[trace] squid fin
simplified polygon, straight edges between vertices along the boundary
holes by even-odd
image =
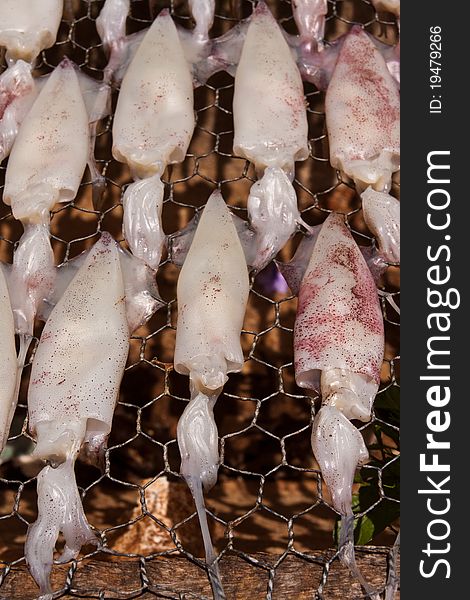
[[[154,271],[142,261],[131,254],[113,240],[118,248],[126,298],[126,313],[130,334],[147,321],[164,303],[160,298]],[[55,306],[88,256],[90,250],[86,250],[76,257],[64,263],[56,269],[55,285],[51,294],[41,305],[38,317],[46,321]],[[106,231],[101,235],[110,236]]]
[[[301,241],[297,249],[293,258],[288,263],[283,263],[279,261],[275,261],[279,270],[287,282],[290,289],[294,295],[298,295],[301,283],[311,257],[316,241],[321,229],[322,225],[318,225],[313,227],[309,227],[308,233]]]
[[[168,251],[169,257],[172,263],[180,267],[183,265],[195,234],[200,218],[200,211],[198,211],[185,227],[168,237]]]
[[[88,115],[89,121],[89,145],[88,166],[90,173],[92,185],[92,196],[94,209],[99,211],[102,207],[102,200],[106,185],[105,179],[98,168],[95,156],[96,131],[98,122],[106,116],[110,114],[111,108],[111,90],[107,83],[98,81],[81,72],[77,72],[79,82],[83,98]]]
[[[8,274],[8,283],[12,308],[15,320],[16,332],[23,335],[32,336],[35,318],[44,300],[50,297],[54,288],[56,271],[54,265],[54,257],[50,242],[49,222],[47,218],[47,222],[35,223],[26,223],[24,233],[13,256],[13,264]]]
[[[155,279],[155,271],[142,261],[118,245],[121,268],[124,282],[124,286],[126,298],[126,313],[130,334],[146,322],[158,310],[165,304],[160,298],[158,288]]]

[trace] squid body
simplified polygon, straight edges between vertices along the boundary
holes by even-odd
[[[176,371],[190,376],[191,399],[178,423],[177,436],[182,459],[181,472],[194,496],[203,534],[207,562],[211,570],[211,581],[217,598],[223,597],[216,563],[206,519],[202,489],[207,491],[216,483],[219,458],[217,428],[214,420],[213,407],[227,379],[228,373],[240,371],[244,362],[240,338],[249,290],[249,282],[245,256],[231,215],[220,193],[216,191],[210,197],[205,207],[179,277],[177,290],[178,304],[178,320],[174,362]]]
[[[236,154],[253,162],[261,178],[251,187],[248,202],[248,213],[252,227],[257,233],[257,251],[253,266],[258,271],[265,267],[291,236],[301,221],[295,191],[292,185],[295,161],[308,158],[307,118],[301,78],[290,49],[279,26],[266,5],[260,1],[251,16],[236,73],[233,109],[235,131],[233,149]]]
[[[14,256],[10,286],[18,333],[31,336],[35,316],[40,302],[49,294],[54,279],[53,256],[49,238],[49,213],[56,203],[71,201],[76,196],[89,155],[89,119],[96,119],[100,106],[101,84],[78,75],[74,64],[65,58],[47,79],[22,125],[9,160],[5,181],[4,202],[11,206],[14,217],[22,221],[25,230]]]
[[[378,387],[384,348],[383,320],[375,284],[360,250],[345,224],[342,215],[332,213],[321,227],[300,285],[298,309],[294,333],[294,344],[296,379],[298,385],[320,392],[325,405],[333,406],[349,419],[369,420],[373,401]]]
[[[330,146],[330,159],[332,166],[342,171],[352,178],[359,187],[366,187],[370,185],[379,190],[386,191],[390,188],[392,174],[399,169],[400,154],[399,107],[399,90],[387,68],[385,62],[368,35],[355,26],[347,36],[343,44],[325,99],[326,117]]]
[[[234,117],[234,153],[253,162],[261,177],[251,188],[248,200],[248,212],[251,224],[257,234],[257,254],[253,266],[257,270],[261,270],[277,253],[294,232],[301,220],[295,191],[292,185],[295,161],[304,160],[308,157],[308,129],[305,102],[301,77],[290,49],[275,19],[265,4],[260,1],[251,17],[236,73],[233,107]]]
[[[62,0],[3,0],[0,4],[0,45],[6,48],[6,60],[9,68],[0,75],[0,162],[9,154],[21,123],[34,101],[38,91],[31,72],[37,57],[43,49],[51,47],[55,42],[62,15]]]
[[[400,97],[397,85],[390,73],[382,56],[367,34],[355,26],[345,38],[326,95],[325,106],[330,148],[330,159],[332,166],[342,171],[354,180],[359,192],[366,190],[362,195],[365,219],[369,228],[377,237],[379,249],[387,262],[399,262],[399,202],[389,194],[392,174],[400,168]]]
[[[158,267],[165,238],[161,223],[164,188],[161,177],[167,164],[180,162],[184,159],[195,125],[193,106],[193,88],[191,71],[179,39],[178,33],[169,12],[165,10],[161,12],[143,38],[123,79],[113,124],[113,155],[117,160],[128,164],[135,182],[127,188],[123,198],[124,215],[123,220],[124,235],[134,255],[142,259],[154,270]]]
[[[53,560],[53,551],[60,531],[64,535],[66,544],[58,562],[65,562],[77,556],[82,544],[99,542],[86,520],[74,474],[74,463],[82,446],[91,460],[102,455],[111,426],[112,418],[128,353],[129,334],[156,309],[157,301],[149,296],[149,289],[143,289],[150,280],[142,270],[143,266],[128,263],[136,260],[122,252],[109,234],[103,233],[100,239],[89,252],[80,256],[71,274],[66,268],[65,275],[73,278],[53,309],[45,325],[33,363],[28,395],[30,432],[38,438],[34,455],[49,462],[38,476],[38,520],[29,527],[25,549],[27,563],[46,600],[52,598],[49,577]],[[135,313],[135,306],[147,297],[146,312]]]

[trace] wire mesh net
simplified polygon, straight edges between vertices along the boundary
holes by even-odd
[[[337,519],[310,447],[311,424],[318,402],[294,385],[292,338],[297,299],[287,291],[273,290],[269,269],[253,281],[241,340],[246,359],[242,373],[231,376],[214,410],[220,437],[221,462],[218,483],[205,499],[215,548],[222,555],[220,566],[229,597],[243,598],[243,588],[255,597],[360,597],[360,585],[340,570],[332,534]],[[103,541],[99,550],[85,547],[80,559],[54,569],[53,583],[58,597],[123,598],[135,597],[210,598],[197,519],[190,494],[180,476],[176,426],[189,397],[188,379],[176,373],[172,365],[177,311],[176,294],[177,268],[166,258],[157,273],[160,293],[167,305],[131,338],[128,361],[102,473],[80,461],[75,468],[87,518]],[[389,267],[380,285],[386,336],[385,357],[372,421],[361,428],[372,458],[358,475],[354,490],[358,545],[372,540],[374,545],[364,555],[373,568],[376,587],[385,588],[386,562],[396,537],[399,499],[398,476],[398,315],[393,304],[398,302],[398,268]],[[185,161],[165,170],[164,231],[171,234],[183,228],[203,205],[217,185],[233,212],[246,219],[246,198],[256,175],[251,164],[233,155],[232,76],[221,72],[195,91],[196,129]],[[0,598],[33,598],[37,592],[24,567],[23,545],[28,524],[36,519],[36,475],[41,467],[29,456],[34,443],[28,432],[26,399],[30,367],[41,331],[40,324],[23,376],[20,399],[0,469]],[[76,199],[53,210],[51,225],[52,242],[58,265],[90,247],[104,229],[123,243],[121,195],[131,180],[128,169],[111,156],[112,115],[99,124],[96,155],[107,185],[102,210],[93,210],[90,181],[87,172]],[[344,180],[329,164],[324,114],[324,94],[305,84],[311,157],[296,166],[295,186],[303,219],[311,225],[322,222],[331,210],[343,213],[357,241],[364,246],[374,242],[363,221],[360,201],[351,182]],[[103,1],[68,2],[69,17],[63,19],[55,46],[42,53],[36,74],[48,73],[66,54],[86,73],[100,80],[107,61],[94,24]],[[328,1],[326,40],[335,38],[357,23],[388,44],[397,40],[396,22],[391,16],[377,12],[367,0]],[[129,34],[147,27],[158,10],[167,6],[181,27],[192,27],[187,2],[133,0],[127,26]],[[250,14],[255,2],[217,1],[213,36],[219,35]],[[9,263],[23,229],[2,203],[0,221],[2,259]],[[282,26],[290,33],[296,32],[289,0],[274,0],[267,3]],[[292,590],[281,594],[276,586],[281,575],[292,577]],[[280,253],[283,260],[291,258],[300,234]],[[342,582],[342,595],[333,595],[338,581]],[[399,196],[398,180],[391,191]],[[3,182],[6,167],[3,162],[0,173]],[[115,106],[118,89],[112,94]]]

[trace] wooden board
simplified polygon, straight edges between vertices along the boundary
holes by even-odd
[[[360,586],[345,567],[336,559],[330,562],[334,555],[333,549],[299,557],[294,554],[283,556],[258,553],[251,556],[251,560],[258,561],[258,566],[234,554],[225,555],[219,564],[227,599],[240,600],[261,600],[268,597],[268,589],[272,594],[272,600],[309,600],[316,598],[323,600],[356,600],[366,597]],[[166,557],[145,561],[119,559],[112,561],[89,560],[80,563],[73,577],[71,586],[66,586],[67,574],[71,571],[69,566],[55,566],[52,580],[55,591],[62,589],[63,595],[55,596],[67,599],[80,598],[167,598],[211,600],[212,596],[205,570],[183,557]],[[390,550],[382,547],[368,547],[357,550],[357,562],[368,582],[377,590],[384,591],[387,571],[387,560]],[[31,600],[37,597],[37,587],[29,574],[25,565],[12,567],[1,588],[1,600]],[[393,600],[400,599],[398,591]],[[321,587],[322,579],[326,574],[326,580]]]

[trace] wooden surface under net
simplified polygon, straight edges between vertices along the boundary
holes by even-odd
[[[337,518],[310,448],[311,423],[317,401],[294,384],[292,340],[296,301],[288,292],[272,291],[269,270],[254,281],[241,337],[246,360],[242,373],[231,376],[214,410],[220,436],[221,464],[218,483],[205,498],[215,549],[221,554],[220,571],[228,598],[299,598],[350,599],[364,597],[359,585],[340,564],[334,549],[333,532]],[[180,476],[176,426],[189,397],[188,378],[176,374],[172,364],[177,313],[176,294],[177,268],[165,260],[156,275],[161,295],[167,304],[133,336],[103,473],[79,460],[75,469],[88,520],[102,539],[102,548],[84,547],[80,560],[54,568],[52,580],[59,598],[211,598],[210,587],[204,565],[202,543],[192,498]],[[381,385],[372,422],[361,427],[372,458],[361,470],[355,489],[355,502],[361,528],[357,552],[359,566],[372,586],[383,591],[392,561],[398,514],[398,422],[396,416],[398,365],[398,315],[383,296],[386,343]],[[171,234],[185,226],[218,185],[233,212],[245,219],[248,191],[256,177],[250,163],[233,156],[232,77],[222,72],[194,91],[197,125],[185,162],[165,170],[164,232]],[[36,476],[42,466],[29,457],[34,442],[28,435],[26,399],[30,366],[24,368],[20,400],[0,470],[0,599],[36,598],[38,589],[25,567],[23,545],[28,524],[36,519]],[[51,221],[52,242],[58,265],[91,246],[104,229],[122,241],[122,194],[131,179],[128,169],[111,158],[112,116],[101,122],[95,151],[107,184],[102,210],[93,210],[88,170],[76,200],[55,208]],[[332,209],[344,214],[359,244],[370,245],[373,241],[363,221],[360,201],[351,182],[343,181],[329,163],[324,117],[324,94],[305,84],[311,156],[297,165],[295,185],[303,219],[311,225],[321,223]],[[94,23],[103,1],[74,1],[74,18],[62,22],[56,46],[44,52],[36,74],[48,73],[67,54],[86,73],[100,80],[106,61]],[[326,38],[332,40],[358,22],[387,43],[396,41],[396,26],[391,15],[377,14],[367,0],[329,2]],[[216,16],[212,36],[219,35],[252,12],[252,1],[216,0]],[[0,205],[0,258],[9,263],[23,229],[4,204]],[[128,23],[128,33],[146,28],[152,19],[148,0],[134,0]],[[289,0],[268,0],[268,4],[286,31],[296,33]],[[186,1],[151,1],[155,12],[168,5],[181,26],[192,27]],[[390,266],[380,286],[398,302],[399,270]],[[300,238],[299,233],[279,255],[285,261],[291,257]],[[2,189],[7,161],[0,168]],[[392,193],[399,197],[399,184],[395,182]],[[39,338],[42,326],[39,322],[35,334]]]

